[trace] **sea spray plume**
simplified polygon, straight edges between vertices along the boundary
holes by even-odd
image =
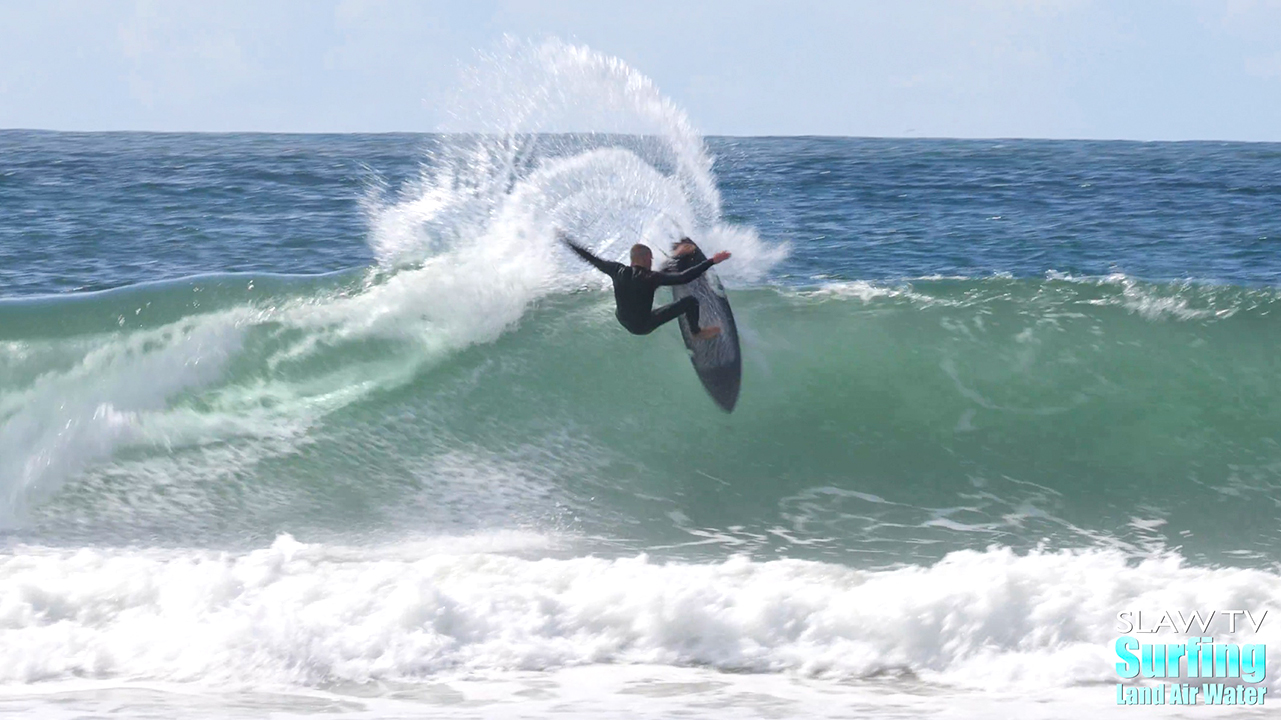
[[[529,141],[537,133],[588,133],[612,143],[626,143],[655,168],[676,180],[699,223],[707,226],[720,220],[721,199],[712,170],[712,157],[684,111],[663,95],[652,81],[617,58],[553,39],[533,45],[507,36],[496,51],[481,54],[481,60],[467,72],[452,105],[454,111],[445,131],[478,131],[486,136],[501,138],[496,147],[501,165],[516,167],[530,158]],[[561,150],[574,152],[572,139]]]
[[[418,182],[406,189],[398,202],[367,202],[371,225],[371,245],[384,267],[411,265],[451,248],[469,246],[500,218],[532,254],[554,254],[550,229],[556,226],[607,253],[639,242],[665,247],[673,226],[696,236],[709,251],[728,249],[736,254],[736,264],[723,272],[729,280],[759,278],[785,255],[784,248],[765,245],[751,229],[724,224],[711,155],[684,112],[658,90],[652,81],[618,59],[555,39],[535,44],[507,38],[465,71],[451,106],[450,119]],[[581,278],[579,266],[568,264],[569,277]]]

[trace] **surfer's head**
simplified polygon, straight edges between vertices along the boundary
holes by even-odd
[[[652,264],[652,252],[649,247],[643,244],[636,244],[631,247],[630,253],[631,265],[643,267],[649,269]]]

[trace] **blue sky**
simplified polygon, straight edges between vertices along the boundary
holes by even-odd
[[[257,131],[432,131],[442,123],[446,95],[477,49],[491,47],[504,33],[535,39],[551,35],[617,56],[651,77],[707,134],[1269,140],[1281,142],[1281,0],[850,1],[648,0],[643,2],[482,0],[443,2],[396,0],[0,0],[0,127],[92,130]]]

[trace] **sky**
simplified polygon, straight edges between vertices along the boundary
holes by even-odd
[[[443,125],[448,97],[462,69],[506,34],[534,40],[552,36],[616,56],[653,79],[703,133],[715,135],[803,135],[1281,141],[1281,0],[883,0],[648,0],[631,2],[558,0],[0,0],[0,128],[86,130],[329,132],[432,132]]]

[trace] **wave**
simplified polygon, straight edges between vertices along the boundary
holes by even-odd
[[[427,264],[386,274],[290,280],[254,301],[245,278],[215,278],[227,296],[191,315],[189,298],[209,280],[124,291],[144,313],[129,316],[114,293],[66,300],[66,313],[81,327],[98,317],[96,331],[8,336],[0,390],[0,440],[13,527],[50,532],[115,531],[126,537],[269,536],[283,526],[302,532],[375,532],[382,528],[567,528],[625,546],[694,554],[701,548],[797,553],[874,565],[935,559],[958,548],[1104,545],[1136,553],[1171,548],[1210,561],[1273,562],[1277,452],[1268,430],[1276,422],[1274,290],[1223,286],[1151,284],[1128,279],[933,279],[894,284],[833,283],[809,289],[741,286],[731,291],[744,336],[745,386],[742,408],[722,418],[704,396],[675,336],[637,339],[615,328],[608,296],[578,274],[530,302],[443,281],[459,266]],[[54,317],[57,303],[0,309]],[[150,323],[149,312],[183,319]]]

